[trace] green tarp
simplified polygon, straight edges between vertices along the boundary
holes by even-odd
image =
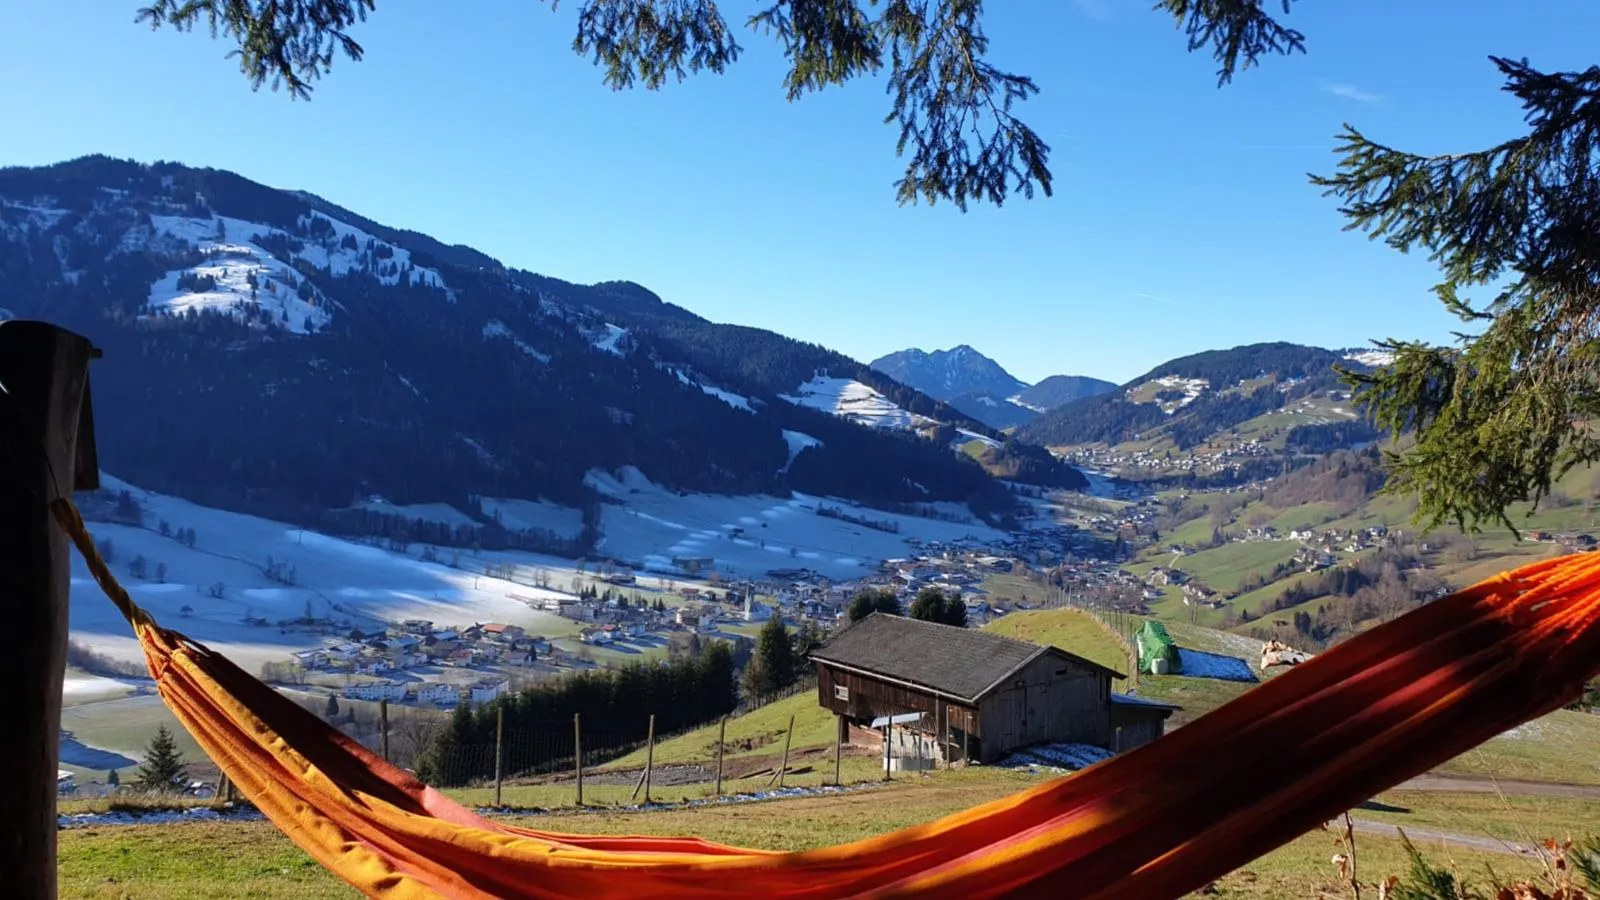
[[[1147,620],[1136,634],[1136,640],[1140,670],[1145,673],[1158,674],[1177,673],[1180,668],[1180,659],[1177,646],[1162,624],[1153,620]]]

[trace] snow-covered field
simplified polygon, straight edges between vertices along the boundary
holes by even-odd
[[[533,608],[527,601],[563,596],[563,592],[479,575],[444,564],[454,556],[468,558],[468,552],[440,548],[437,563],[422,560],[417,546],[407,555],[252,516],[203,507],[178,498],[147,492],[104,474],[101,481],[109,490],[128,489],[145,511],[145,528],[91,521],[92,536],[113,546],[112,568],[136,600],[163,622],[226,654],[248,670],[322,644],[325,634],[281,628],[274,623],[306,615],[364,626],[421,617],[444,627],[503,621],[555,639],[577,633],[578,623]],[[906,556],[908,539],[990,542],[1004,535],[993,528],[892,514],[814,497],[684,495],[654,485],[634,468],[615,475],[591,472],[590,483],[622,502],[603,506],[601,552],[662,574],[685,576],[673,558],[710,558],[708,573],[759,576],[773,568],[809,568],[840,580],[873,571],[882,559]],[[71,594],[71,639],[116,659],[139,662],[143,655],[125,622],[74,557]],[[573,533],[581,527],[580,511],[543,502],[485,498],[485,510],[498,510],[506,523]],[[580,573],[575,561],[521,552],[496,552],[480,558],[548,572],[551,584],[567,588]],[[897,522],[902,532],[894,535],[814,513],[822,502],[854,515]],[[446,504],[379,507],[435,521],[471,521]],[[112,691],[116,682],[81,679],[68,688],[85,694]],[[174,531],[194,529],[194,548],[158,533],[163,520]],[[294,570],[293,586],[273,580],[265,573],[269,564]],[[145,577],[135,578],[128,567],[137,556],[144,559]],[[268,620],[268,626],[245,624],[245,618]],[[211,587],[221,584],[223,597],[211,597]]]
[[[582,510],[545,501],[479,497],[479,503],[484,513],[490,516],[497,516],[501,524],[510,531],[541,529],[566,537],[575,537],[581,532],[583,523]]]
[[[300,616],[309,608],[315,616],[366,624],[414,618],[430,619],[443,626],[497,621],[520,625],[535,633],[557,636],[574,631],[575,623],[531,608],[522,598],[553,596],[557,593],[485,577],[367,545],[341,540],[265,519],[203,507],[173,497],[149,493],[103,475],[102,482],[111,489],[127,487],[146,510],[146,529],[93,521],[89,526],[96,540],[112,542],[113,569],[136,600],[163,622],[213,647],[252,672],[265,661],[281,661],[292,651],[321,645],[324,635],[243,624],[247,616],[275,622]],[[117,659],[140,661],[144,658],[129,628],[75,556],[71,590],[71,639]],[[192,549],[155,531],[161,521],[196,532]],[[269,580],[264,571],[269,560],[295,569],[294,587]],[[519,554],[519,562],[571,566],[570,562]],[[128,565],[142,555],[147,578],[133,578]],[[221,583],[224,597],[212,598],[207,589]]]
[[[638,562],[651,570],[674,572],[673,557],[711,558],[713,569],[729,574],[760,575],[772,568],[810,568],[837,580],[857,577],[875,569],[881,560],[908,554],[907,539],[953,541],[971,537],[983,543],[1000,539],[1004,533],[986,526],[961,524],[892,514],[837,501],[797,494],[791,499],[766,496],[679,495],[653,484],[631,466],[616,475],[591,472],[587,483],[624,504],[604,506],[600,551],[611,556]],[[899,523],[901,533],[893,534],[814,514],[819,504],[837,507],[850,514]]]
[[[799,386],[793,394],[779,395],[783,400],[837,415],[872,427],[913,428],[931,421],[899,407],[872,387],[856,380],[819,375]]]

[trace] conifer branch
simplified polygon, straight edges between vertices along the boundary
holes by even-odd
[[[345,33],[350,26],[365,20],[376,0],[155,0],[137,11],[135,22],[148,23],[153,31],[166,24],[181,32],[189,31],[203,19],[208,25],[212,37],[224,36],[237,43],[237,49],[227,55],[239,60],[241,70],[255,90],[269,81],[273,90],[284,87],[293,99],[309,99],[313,81],[330,70],[337,51],[354,61],[362,59],[363,48]]]
[[[1261,56],[1269,54],[1287,55],[1305,51],[1303,34],[1278,23],[1265,9],[1268,0],[1159,0],[1157,7],[1171,15],[1188,39],[1188,51],[1193,52],[1210,45],[1219,67],[1217,84],[1226,86],[1237,72],[1257,65]],[[1290,14],[1293,0],[1279,0],[1284,15]]]
[[[1391,457],[1391,490],[1419,494],[1419,515],[1431,524],[1450,521],[1470,530],[1489,520],[1514,528],[1505,510],[1516,501],[1540,499],[1572,467],[1600,460],[1600,442],[1590,424],[1600,415],[1600,160],[1600,66],[1576,73],[1543,74],[1522,61],[1491,58],[1526,111],[1529,133],[1479,152],[1424,157],[1385,146],[1346,126],[1336,175],[1311,179],[1339,201],[1348,225],[1403,252],[1425,247],[1445,278],[1434,290],[1447,309],[1482,329],[1452,348],[1384,341],[1396,354],[1394,364],[1374,374],[1348,376],[1360,400],[1392,433],[1410,432],[1412,445]],[[1474,305],[1465,292],[1490,285],[1494,295],[1485,303]]]

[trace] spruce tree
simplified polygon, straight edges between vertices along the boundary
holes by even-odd
[[[933,622],[944,622],[946,597],[943,591],[936,587],[924,587],[912,602],[909,612],[910,617],[919,620]]]
[[[794,651],[790,635],[780,616],[774,615],[759,632],[754,655],[747,669],[746,690],[754,696],[767,696],[789,686],[795,678]]]
[[[159,725],[156,734],[147,747],[144,760],[137,773],[137,781],[141,789],[156,792],[170,792],[181,788],[181,781],[186,771],[186,765],[171,732],[163,725]]]
[[[325,707],[325,718],[331,721],[340,715],[340,707],[336,695],[330,694]]]

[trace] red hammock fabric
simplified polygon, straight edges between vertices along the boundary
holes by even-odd
[[[1372,797],[1517,725],[1569,703],[1600,669],[1600,553],[1570,556],[1526,566],[1431,603],[1326,652],[1160,740],[1077,773],[922,826],[827,849],[788,853],[740,849],[692,838],[590,837],[517,828],[483,819],[387,763],[222,657],[157,623],[135,605],[100,560],[75,508],[60,500],[54,510],[102,587],[135,626],[163,700],[245,797],[319,862],[371,897],[530,898],[818,898],[915,896],[929,898],[1171,898],[1194,890]]]

